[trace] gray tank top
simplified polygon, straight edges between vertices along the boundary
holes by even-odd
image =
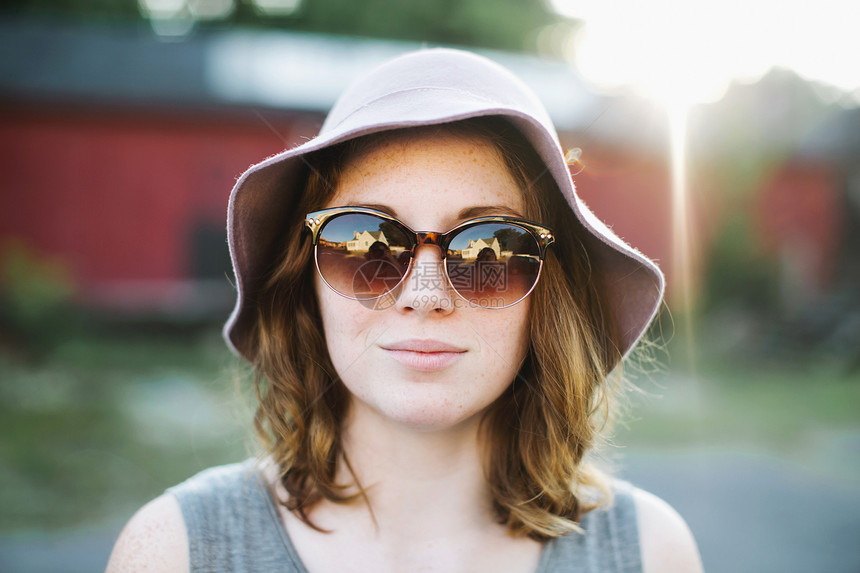
[[[280,518],[276,505],[253,460],[248,460],[242,463],[210,468],[167,490],[180,504],[188,534],[191,573],[262,572],[307,573]],[[572,533],[545,543],[537,573],[637,573],[642,571],[635,507],[630,484],[617,479],[613,484],[616,499],[611,507],[597,509],[586,514],[580,523],[586,534]]]

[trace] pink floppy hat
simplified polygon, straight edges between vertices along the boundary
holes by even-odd
[[[238,180],[230,196],[227,222],[229,247],[238,290],[236,305],[224,328],[224,338],[232,350],[252,362],[256,353],[253,333],[257,318],[255,299],[270,266],[274,243],[288,211],[294,209],[303,190],[305,156],[336,144],[368,134],[396,129],[445,123],[482,116],[502,116],[522,132],[540,156],[572,209],[571,224],[580,224],[589,232],[586,244],[593,270],[602,273],[624,357],[631,351],[657,313],[664,293],[664,277],[657,266],[606,228],[577,196],[556,132],[547,113],[532,91],[507,70],[486,58],[467,52],[449,49],[431,49],[409,53],[382,64],[352,84],[335,103],[317,137],[297,147],[279,153],[248,169]]]

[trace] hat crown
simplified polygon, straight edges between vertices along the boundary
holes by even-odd
[[[558,137],[548,113],[533,91],[507,69],[484,57],[468,52],[445,48],[436,48],[409,53],[382,64],[350,85],[337,101],[322,126],[320,135],[336,130],[358,111],[390,96],[400,97],[399,106],[412,106],[428,105],[448,117],[471,111],[476,100],[482,101],[486,109],[511,110],[538,120],[557,142]],[[466,98],[450,97],[452,91],[462,93]],[[388,107],[387,112],[393,116],[399,115],[396,109]],[[459,109],[460,102],[471,102]],[[448,96],[440,97],[440,92],[449,92]]]

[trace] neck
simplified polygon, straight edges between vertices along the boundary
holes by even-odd
[[[343,437],[344,451],[359,483],[364,487],[369,507],[359,506],[368,518],[373,520],[380,531],[398,531],[407,533],[421,527],[426,534],[428,528],[446,532],[474,530],[494,523],[490,492],[484,474],[478,436],[478,418],[474,417],[453,427],[440,430],[421,430],[404,426],[380,417],[364,405],[354,404],[345,420]],[[354,481],[345,463],[341,463],[338,477],[341,484]]]

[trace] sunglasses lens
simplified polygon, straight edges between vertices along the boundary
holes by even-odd
[[[407,270],[411,256],[409,237],[396,225],[375,215],[356,213],[347,213],[328,220],[320,233],[316,254],[316,259],[320,274],[330,287],[344,296],[361,300],[373,299],[394,290],[401,281]]]
[[[446,262],[448,275],[452,285],[459,295],[471,303],[487,308],[500,308],[516,303],[528,295],[537,282],[541,270],[540,248],[534,236],[524,228],[509,223],[481,223],[465,228],[453,236],[449,244]]]

